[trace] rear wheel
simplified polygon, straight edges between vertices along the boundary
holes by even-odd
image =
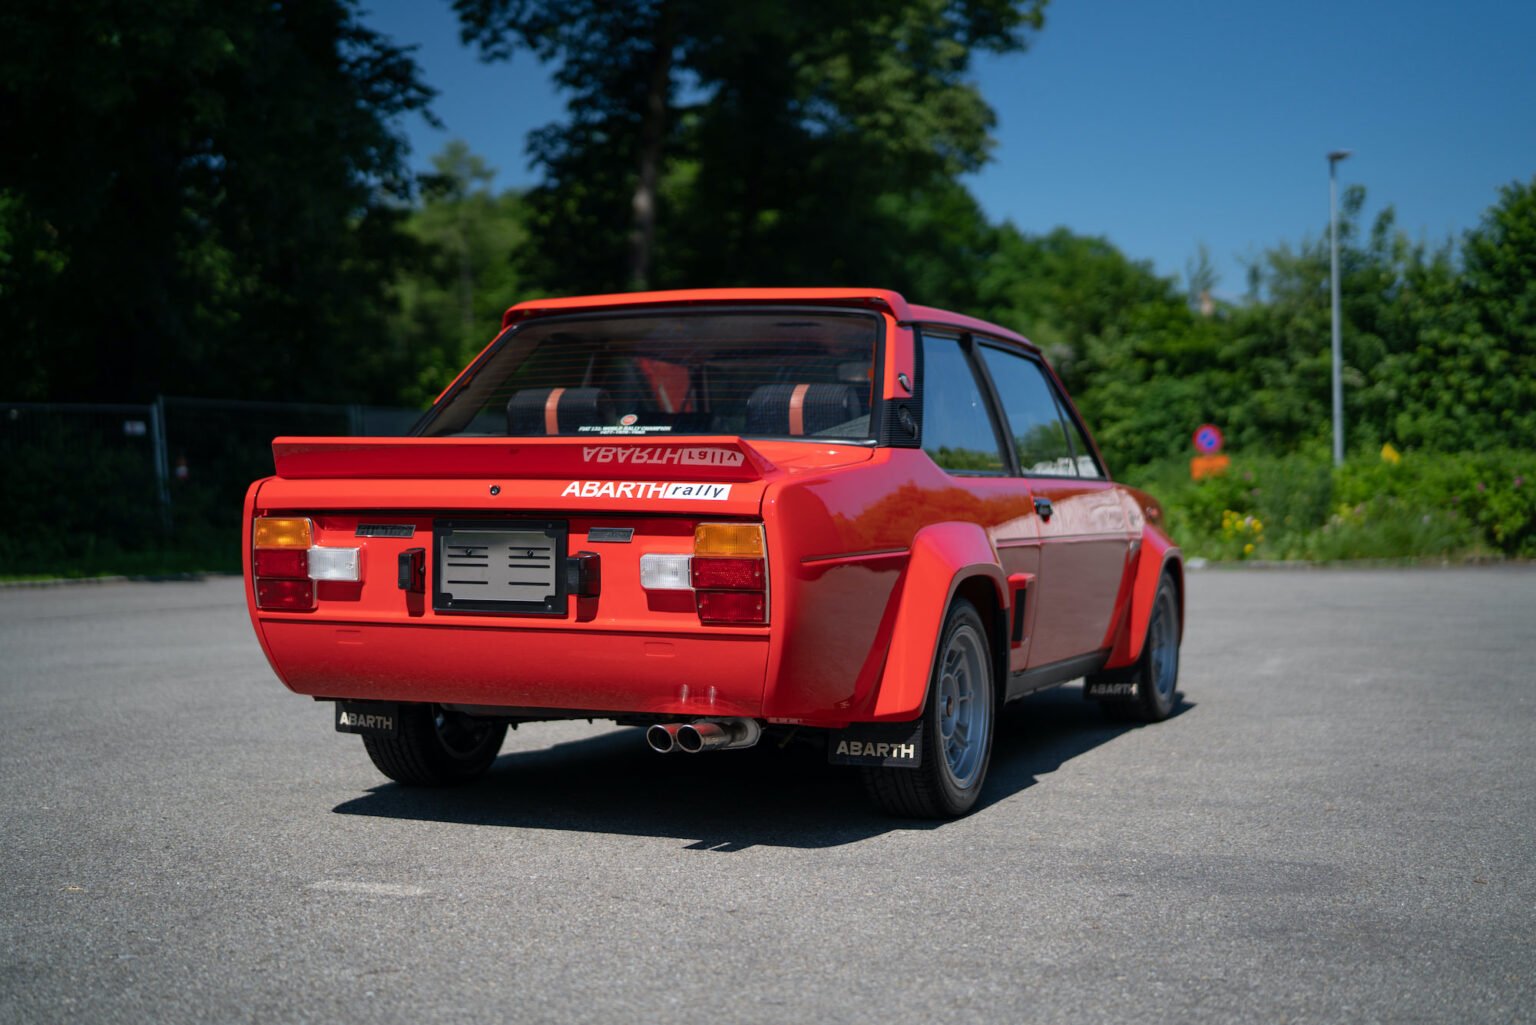
[[[482,775],[497,757],[507,731],[507,724],[475,718],[435,705],[401,705],[399,734],[395,737],[363,736],[365,747],[376,768],[390,779],[405,785],[442,786],[467,782]]]
[[[1104,699],[1105,710],[1116,716],[1144,722],[1159,722],[1169,717],[1176,703],[1180,655],[1180,630],[1177,592],[1171,579],[1164,575],[1159,584],[1141,657],[1136,664],[1130,679],[1135,685],[1133,693],[1127,696]]]
[[[947,617],[923,715],[923,746],[921,763],[917,768],[865,767],[862,771],[866,788],[876,804],[889,813],[905,817],[953,818],[970,811],[978,799],[989,765],[996,708],[991,653],[986,630],[973,604],[957,597]]]

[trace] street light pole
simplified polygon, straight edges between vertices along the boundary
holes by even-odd
[[[1337,150],[1328,153],[1330,188],[1330,223],[1332,326],[1332,404],[1333,426],[1333,460],[1336,467],[1344,463],[1344,428],[1342,378],[1342,360],[1338,242],[1336,165],[1351,155],[1351,150]]]

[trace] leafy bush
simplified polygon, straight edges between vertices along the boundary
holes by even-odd
[[[1515,450],[1457,454],[1405,454],[1400,463],[1362,461],[1347,465],[1336,477],[1339,502],[1354,504],[1390,499],[1418,511],[1471,525],[1487,548],[1510,555],[1536,557],[1536,452]]]
[[[1406,453],[1397,463],[1362,456],[1335,470],[1323,453],[1288,458],[1235,456],[1229,474],[1193,482],[1183,461],[1169,461],[1141,468],[1127,475],[1128,481],[1153,493],[1164,506],[1168,528],[1189,555],[1215,559],[1286,559],[1417,558],[1491,554],[1536,558],[1536,452],[1503,450],[1470,454]]]

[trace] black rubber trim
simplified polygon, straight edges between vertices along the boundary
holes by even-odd
[[[1109,649],[1015,672],[1010,674],[1006,690],[1006,701],[1012,701],[1048,687],[1097,672],[1102,668],[1109,656]]]
[[[879,444],[886,447],[921,448],[922,439],[923,391],[923,357],[921,332],[913,329],[913,358],[912,387],[909,397],[888,400],[876,395],[877,417],[872,410],[872,422],[875,426],[875,434]],[[882,343],[881,359],[884,352]],[[912,429],[908,429],[909,421]]]

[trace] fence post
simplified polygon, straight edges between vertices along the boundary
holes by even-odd
[[[171,501],[169,486],[169,470],[166,434],[165,400],[163,395],[157,395],[154,405],[150,406],[157,487],[163,533],[169,538],[173,528]]]

